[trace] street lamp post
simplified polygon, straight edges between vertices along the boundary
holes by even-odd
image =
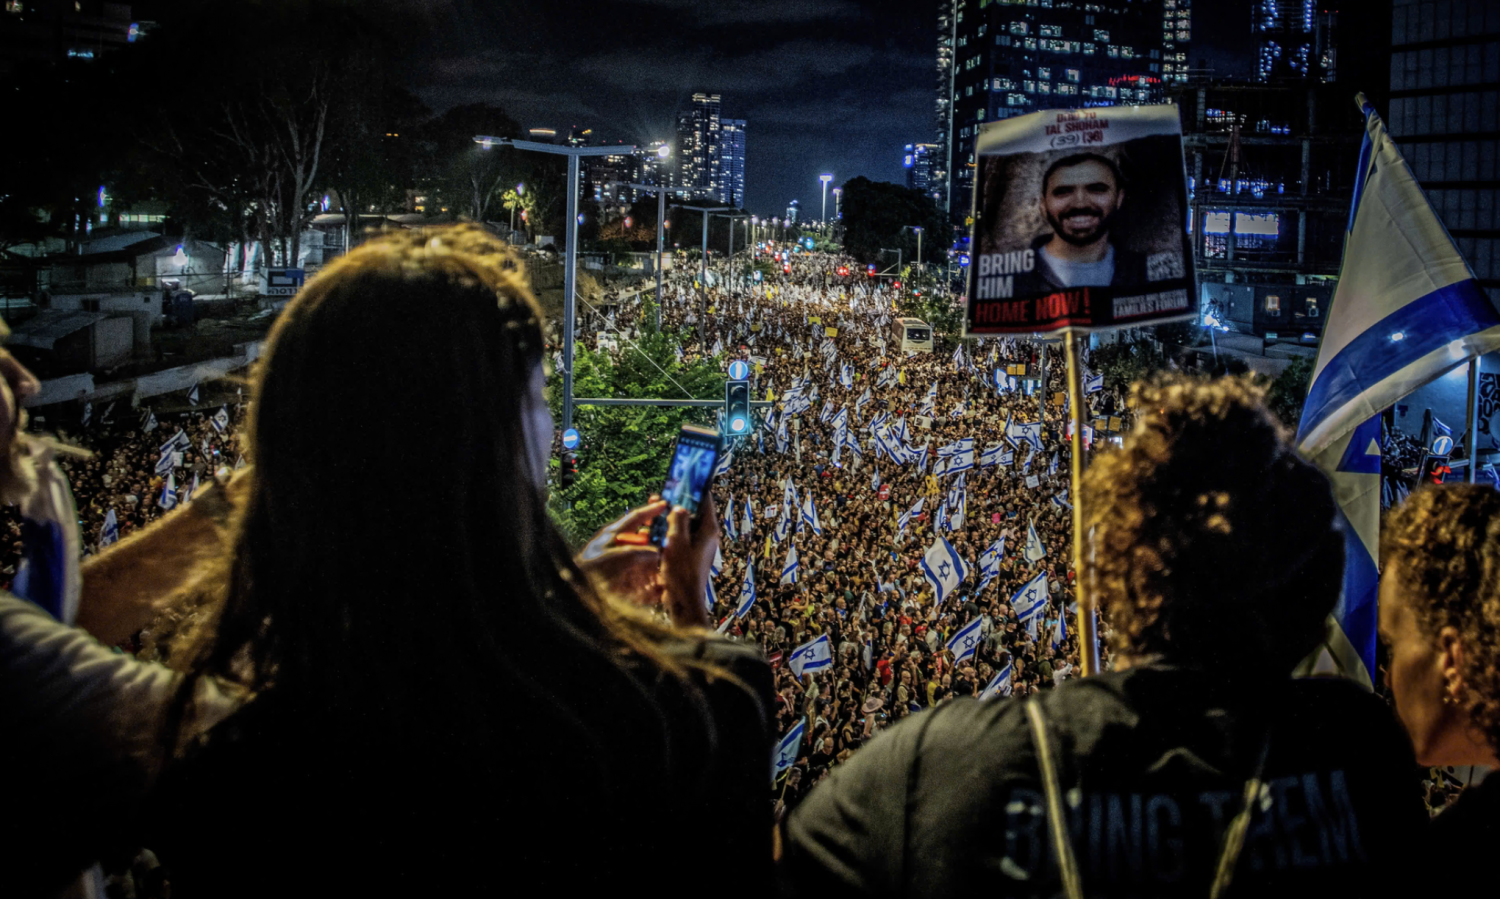
[[[517,149],[567,156],[568,182],[564,285],[563,387],[562,426],[564,430],[571,428],[573,423],[573,385],[575,322],[578,201],[580,170],[580,157],[629,154],[635,150],[634,146],[589,147],[556,145],[479,135],[472,139],[486,150],[498,145],[508,145]]]
[[[678,208],[699,212],[702,217],[702,237],[700,287],[700,326],[699,330],[700,350],[706,352],[707,282],[707,257],[708,225],[711,214],[734,211],[732,207],[695,207],[673,204]]]
[[[834,187],[832,191],[835,201],[835,212],[834,223],[837,224],[841,219],[841,203],[842,187]]]
[[[829,183],[833,180],[833,175],[826,173],[819,176],[822,188],[822,209],[820,218],[822,223],[826,223],[826,204],[828,188]]]
[[[663,300],[663,264],[665,213],[665,197],[670,188],[663,186],[630,183],[626,186],[639,190],[656,192],[658,199],[657,238],[656,275],[656,301],[655,322],[656,330],[661,331],[661,319]],[[665,158],[661,150],[668,150],[665,146],[658,150],[658,155]]]

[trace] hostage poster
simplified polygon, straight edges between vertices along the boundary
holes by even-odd
[[[976,144],[975,217],[965,319],[967,336],[1045,332],[1068,327],[1089,331],[1186,319],[1195,315],[1191,245],[1185,229],[1189,214],[1180,124],[1175,105],[1043,111],[983,126]]]

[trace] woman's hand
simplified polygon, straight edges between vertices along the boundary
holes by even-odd
[[[683,508],[674,508],[668,516],[668,527],[661,565],[662,600],[673,623],[680,627],[710,627],[706,600],[709,574],[719,543],[719,524],[711,495],[705,491],[700,512],[700,520],[696,534],[692,532],[690,514]]]
[[[588,578],[596,591],[642,605],[654,605],[662,600],[662,586],[659,571],[662,564],[662,553],[653,545],[620,542],[619,537],[635,537],[637,531],[666,510],[666,503],[653,496],[651,502],[630,512],[603,528],[583,549],[574,561]]]

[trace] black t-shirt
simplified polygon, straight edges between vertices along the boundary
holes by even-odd
[[[1329,680],[1271,681],[1234,688],[1202,671],[1148,665],[1068,683],[1038,696],[1046,715],[1085,895],[1120,897],[1207,896],[1225,827],[1235,814],[1270,725],[1272,733],[1259,806],[1251,822],[1230,895],[1287,897],[1395,895],[1425,819],[1408,740],[1381,701],[1349,683]],[[810,793],[787,822],[781,877],[793,895],[1054,896],[1061,890],[1045,815],[1046,802],[1023,700],[960,700],[913,717],[880,735]]]
[[[1426,856],[1431,859],[1447,858],[1472,860],[1486,858],[1500,843],[1500,773],[1492,773],[1479,785],[1464,790],[1453,805],[1432,819],[1428,835],[1431,852]]]
[[[735,677],[690,676],[696,691],[644,661],[633,667],[636,689],[659,713],[644,716],[617,693],[594,700],[626,708],[610,731],[579,731],[536,708],[522,714],[512,697],[497,691],[508,733],[480,735],[459,727],[403,749],[378,739],[356,740],[293,716],[274,688],[219,724],[165,779],[151,805],[147,842],[170,872],[175,897],[226,899],[245,897],[564,895],[643,891],[669,895],[698,894],[732,857],[736,873],[724,890],[761,899],[771,890],[771,672],[758,648],[711,639],[664,646],[676,656],[703,656]],[[387,719],[377,722],[376,733],[399,724]]]

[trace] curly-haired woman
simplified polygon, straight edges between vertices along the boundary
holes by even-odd
[[[1110,629],[1115,671],[1028,696],[996,701],[956,700],[915,716],[874,739],[809,795],[786,822],[783,876],[797,894],[1080,896],[1255,896],[1399,895],[1410,845],[1425,823],[1409,744],[1383,702],[1345,681],[1291,679],[1289,672],[1321,639],[1323,622],[1339,597],[1344,543],[1325,476],[1297,456],[1257,389],[1243,382],[1174,379],[1134,388],[1137,424],[1122,448],[1094,460],[1081,492],[1096,561],[1087,573]]]
[[[1389,515],[1382,537],[1383,572],[1379,597],[1380,629],[1390,651],[1387,679],[1398,714],[1412,738],[1419,763],[1432,766],[1500,766],[1500,618],[1500,493],[1486,485],[1447,485],[1419,490]],[[1436,842],[1455,857],[1493,847],[1500,836],[1500,777],[1490,776],[1478,788],[1464,791],[1455,805],[1433,820],[1432,834]]]

